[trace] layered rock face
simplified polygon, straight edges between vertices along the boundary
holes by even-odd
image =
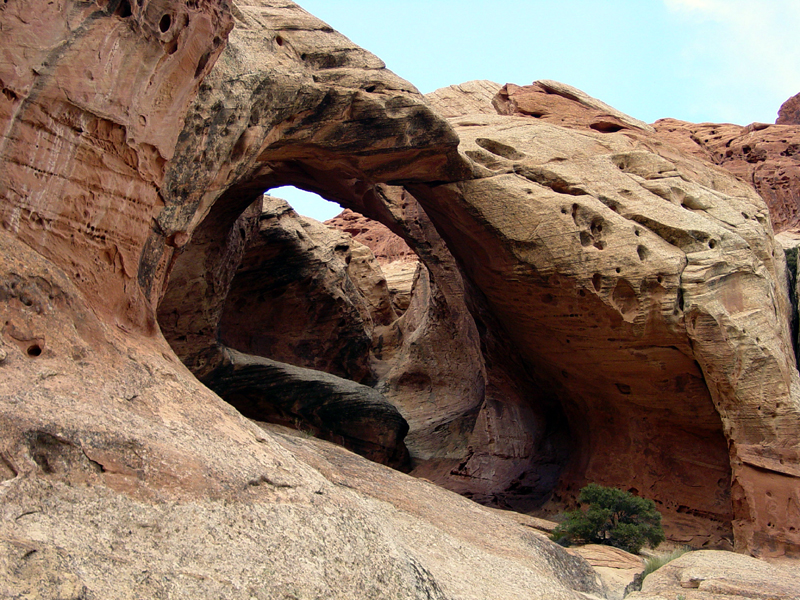
[[[473,114],[450,118],[461,139],[461,151],[475,163],[475,180],[412,189],[507,331],[514,345],[566,408],[578,450],[562,483],[562,495],[586,480],[633,488],[660,503],[676,538],[716,522],[718,537],[732,524],[739,548],[797,546],[796,445],[790,440],[798,422],[797,373],[789,338],[783,255],[772,239],[766,207],[750,187],[724,171],[684,155],[645,129],[617,117],[615,128],[597,128],[596,104],[569,90],[557,92],[556,105],[570,100],[580,119],[561,119],[559,128],[525,111],[518,118]],[[532,94],[540,107],[547,83],[529,90],[505,89],[496,97],[516,96],[519,106]]]
[[[108,2],[15,3],[3,5],[4,58],[0,67],[3,174],[0,219],[4,229],[61,266],[89,298],[102,297],[95,308],[126,329],[153,330],[155,324],[151,307],[137,284],[141,248],[153,229],[152,216],[163,208],[162,186],[167,162],[172,160],[186,110],[217,56],[222,52],[226,35],[233,25],[230,12],[216,2],[157,1],[134,6],[126,0]]]
[[[440,179],[456,137],[409,86],[382,69],[380,62],[286,1],[235,7],[242,38],[253,37],[269,73],[284,80],[284,87],[241,80],[246,66],[220,77],[219,90],[239,85],[262,100],[239,105],[248,114],[242,123],[222,102],[186,112],[198,85],[224,47],[232,16],[226,5],[116,2],[96,4],[66,2],[54,5],[9,3],[1,8],[4,49],[2,103],[2,307],[0,489],[2,496],[0,587],[4,596],[111,598],[174,596],[199,598],[362,597],[382,598],[517,597],[577,598],[603,591],[586,565],[514,524],[448,492],[371,463],[327,443],[261,430],[219,399],[186,370],[157,331],[155,310],[175,248],[184,247],[223,190],[272,144],[274,152],[298,170],[300,155],[317,155],[316,169],[327,165],[353,188],[366,168],[374,177]],[[229,218],[225,233],[264,187],[257,180],[227,196],[230,207],[212,214]],[[222,276],[186,289],[201,316],[224,308],[205,303],[204,284],[230,285]],[[226,258],[209,253],[207,262],[173,266],[191,285],[190,271]],[[214,245],[209,219],[196,242]],[[227,67],[241,59],[232,40]],[[337,120],[343,107],[351,111],[352,125]],[[225,162],[235,148],[246,162]],[[304,138],[295,145],[283,143],[294,135]],[[223,238],[216,247],[236,249]],[[205,171],[206,159],[220,168]],[[209,334],[198,326],[198,339]]]
[[[342,597],[405,598],[578,598],[604,593],[586,563],[472,502],[327,444],[249,421],[197,380],[207,381],[257,421],[279,409],[278,422],[300,417],[315,430],[386,462],[402,461],[403,424],[418,473],[487,503],[541,503],[555,487],[552,506],[564,506],[586,480],[630,488],[659,502],[675,539],[722,544],[732,530],[737,548],[761,554],[798,551],[797,373],[788,339],[782,255],[774,246],[765,205],[747,184],[666,144],[641,124],[567,86],[543,81],[530,90],[507,87],[488,105],[488,81],[445,92],[449,122],[377,59],[288,1],[252,0],[246,4],[123,2],[3,5],[2,122],[2,337],[0,395],[1,590],[10,596],[126,598],[129,594],[226,598]],[[260,202],[263,191],[288,183],[318,192],[398,233],[421,260],[407,308],[398,308],[356,243],[299,244],[312,226]],[[333,331],[330,305],[346,318],[339,331],[359,352],[320,351],[311,335],[267,337],[284,320],[270,295],[279,289],[298,306],[309,279],[326,290],[313,313],[296,322]],[[280,263],[301,254],[318,275],[303,278]],[[346,404],[315,404],[314,394],[330,396],[333,389]],[[248,336],[247,311],[258,316],[259,336]],[[303,379],[316,390],[292,397]],[[309,368],[337,371],[363,385]],[[562,108],[540,111],[546,97]]]
[[[768,205],[774,228],[777,232],[800,229],[800,125],[779,120],[779,124],[774,125],[755,123],[744,127],[730,124],[695,124],[669,119],[661,119],[653,125],[659,133],[660,137],[684,151],[720,166],[752,185]]]

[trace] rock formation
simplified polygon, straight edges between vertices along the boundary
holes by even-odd
[[[556,127],[537,117],[466,116],[451,119],[462,140],[461,150],[476,163],[477,178],[467,182],[412,188],[509,332],[517,349],[539,371],[548,392],[559,396],[569,416],[578,451],[562,481],[567,492],[571,477],[633,488],[659,502],[672,530],[698,531],[697,521],[717,521],[721,536],[730,522],[739,545],[796,545],[795,449],[788,440],[797,420],[797,374],[789,338],[783,255],[772,242],[767,210],[750,187],[721,170],[682,154],[646,129],[595,130],[596,107],[585,101],[572,100],[577,118]],[[766,534],[779,522],[785,523],[780,533]],[[773,474],[770,485],[763,479],[765,469]],[[745,373],[759,374],[749,385]],[[782,439],[786,442],[772,446],[769,439]],[[778,385],[767,393],[767,380]]]
[[[180,596],[226,598],[334,597],[417,598],[576,598],[603,595],[602,584],[584,562],[491,510],[326,443],[248,420],[199,381],[206,381],[255,420],[302,421],[314,431],[393,465],[403,463],[402,433],[416,473],[486,503],[561,509],[587,480],[621,486],[658,501],[673,539],[774,555],[799,552],[798,375],[791,346],[783,254],[774,243],[766,206],[748,184],[664,141],[663,135],[567,85],[541,81],[530,89],[507,86],[490,99],[491,82],[462,85],[424,98],[377,59],[289,1],[259,0],[232,3],[112,0],[93,3],[5,3],[0,10],[5,59],[0,66],[1,323],[0,437],[0,590],[7,596],[90,598]],[[365,248],[261,200],[264,191],[287,184],[310,189],[390,228],[420,257],[407,307],[392,299]],[[339,319],[342,338],[320,347],[310,333]],[[296,385],[276,397],[268,376],[314,388],[295,397]],[[282,311],[300,328],[271,338]],[[311,314],[298,308],[312,291],[317,301]]]
[[[773,565],[748,557],[715,551],[705,550],[685,554],[644,578],[642,591],[634,592],[625,597],[634,600],[659,600],[663,598],[674,598],[720,600],[731,598],[781,598],[790,599],[800,597],[800,586],[793,565]]]
[[[571,552],[575,553],[586,559],[599,574],[603,582],[608,600],[622,600],[629,586],[633,583],[637,576],[641,577],[646,565],[642,558],[615,547],[601,545],[589,544],[571,549]]]
[[[776,124],[789,125],[800,125],[800,94],[797,94],[783,103],[779,110]]]
[[[662,119],[653,124],[661,138],[684,151],[721,166],[752,185],[768,205],[774,229],[778,232],[800,228],[800,125],[794,124],[773,125],[757,123],[746,126],[727,124],[695,124],[669,119]]]
[[[220,342],[239,351],[266,357],[329,373],[358,382],[373,383],[375,376],[369,361],[369,350],[375,329],[389,324],[395,319],[388,288],[368,250],[345,235],[335,232],[315,221],[299,217],[284,201],[265,197],[251,224],[249,215],[242,215],[232,230],[245,231],[252,230],[235,273],[220,316],[218,338]],[[162,303],[161,322],[168,318],[166,307]],[[172,308],[177,319],[184,314],[177,308]]]
[[[229,287],[241,254],[220,256],[218,249],[241,252],[243,247],[214,236],[215,230],[227,234],[244,210],[273,180],[288,179],[312,187],[317,179],[350,192],[354,208],[366,181],[452,179],[459,170],[455,135],[410,86],[382,68],[382,63],[291,3],[266,1],[232,7],[238,27],[224,43],[232,21],[226,4],[128,1],[2,6],[5,57],[2,78],[2,302],[0,489],[2,496],[0,588],[6,596],[112,598],[174,596],[223,598],[305,596],[398,598],[509,597],[576,598],[602,590],[586,564],[528,533],[526,529],[450,493],[371,463],[325,443],[260,429],[214,395],[183,367],[160,334],[155,312],[169,274],[180,282],[197,326],[187,332],[200,342],[212,335],[224,307],[209,300],[227,297],[203,286]],[[219,366],[222,353],[209,356],[205,368]],[[187,247],[182,262],[174,252]]]
[[[354,240],[368,247],[376,258],[391,296],[392,304],[396,314],[401,315],[410,304],[414,278],[420,263],[418,256],[401,238],[380,222],[374,221],[346,208],[341,214],[327,221],[325,225],[350,234]]]

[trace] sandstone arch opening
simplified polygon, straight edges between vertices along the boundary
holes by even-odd
[[[324,187],[308,176],[242,183],[224,193],[177,256],[159,310],[160,327],[180,357],[200,379],[248,417],[295,427],[344,445],[368,457],[413,472],[486,504],[526,510],[541,506],[556,485],[569,455],[570,433],[558,399],[531,380],[526,368],[503,341],[502,329],[482,303],[481,294],[471,287],[420,205],[404,188],[325,179]],[[288,204],[271,196],[288,181],[332,198],[348,209],[340,216],[337,232],[296,214]],[[322,394],[330,395],[334,385],[328,376],[335,376],[340,394],[351,399],[366,391],[368,398],[359,400],[359,411],[338,408],[336,423],[322,422]],[[280,362],[280,386],[268,382],[277,367]],[[362,234],[380,257],[356,240]],[[264,400],[279,393],[285,401]]]
[[[286,200],[297,213],[302,216],[311,218],[323,222],[336,216],[342,212],[342,208],[338,203],[330,201],[315,193],[311,192],[292,186],[287,185],[271,189],[265,192],[271,196]]]

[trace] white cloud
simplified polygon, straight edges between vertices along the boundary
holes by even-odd
[[[695,37],[693,43],[683,50],[691,68],[704,69],[704,85],[721,100],[725,90],[753,97],[751,102],[775,102],[772,113],[776,113],[780,103],[800,91],[800,47],[796,42],[800,24],[800,2],[793,0],[664,0],[666,7],[675,14],[684,18],[685,24],[692,29]],[[771,121],[775,119],[761,114],[757,119]]]

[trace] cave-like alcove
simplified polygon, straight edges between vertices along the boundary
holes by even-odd
[[[324,187],[306,174],[301,177],[266,177],[232,187],[215,203],[186,246],[176,255],[158,314],[162,331],[186,365],[205,383],[249,418],[285,425],[337,442],[370,458],[422,476],[486,504],[529,511],[545,501],[557,483],[570,453],[571,435],[557,398],[535,382],[507,344],[478,291],[471,287],[420,205],[402,187],[367,185],[357,180],[327,181]],[[284,185],[298,185],[353,211],[337,230],[298,215],[289,205],[276,197]],[[391,257],[382,266],[368,247],[352,238],[366,231],[366,244],[388,241],[378,254]],[[374,226],[385,228],[386,233],[374,234]]]

